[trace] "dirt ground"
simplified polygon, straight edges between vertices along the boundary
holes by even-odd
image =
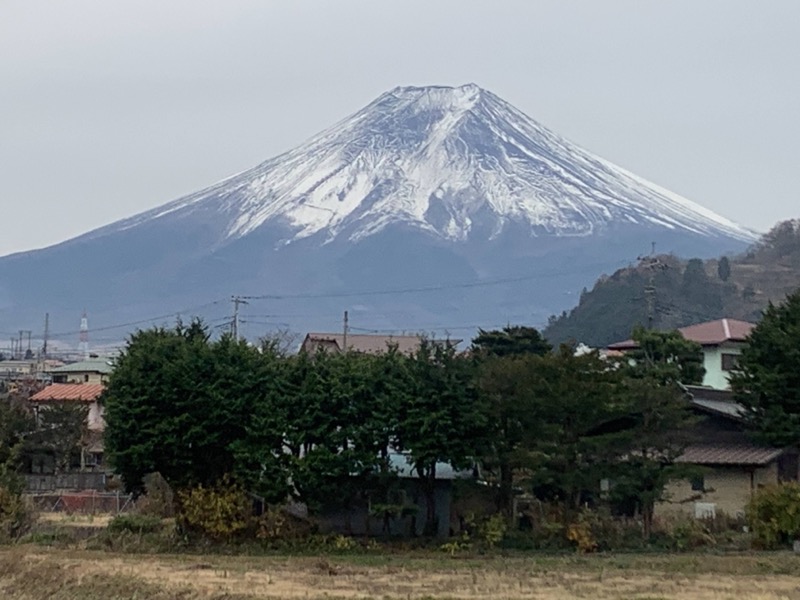
[[[790,554],[635,556],[469,558],[388,556],[290,557],[254,557],[163,555],[128,555],[48,549],[30,546],[0,551],[0,597],[10,600],[69,600],[151,598],[155,600],[228,599],[391,599],[531,599],[554,600],[584,598],[595,600],[627,599],[650,600],[662,599],[735,600],[800,599],[800,558]]]

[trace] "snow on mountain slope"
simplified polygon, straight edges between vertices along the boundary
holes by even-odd
[[[296,148],[201,191],[95,232],[102,234],[129,228],[171,215],[183,216],[201,211],[215,215],[223,224],[220,243],[243,237],[268,223],[286,226],[285,243],[320,234],[322,242],[342,237],[355,241],[377,233],[390,224],[403,223],[448,240],[465,241],[475,234],[478,223],[483,236],[497,237],[510,222],[525,224],[533,235],[584,236],[623,224],[637,224],[747,241],[754,240],[754,233],[692,202],[651,183],[561,138],[490,92],[472,84],[459,87],[399,87],[384,94],[363,109]]]

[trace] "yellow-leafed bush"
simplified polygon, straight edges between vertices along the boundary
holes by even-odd
[[[176,521],[179,528],[186,533],[199,535],[215,542],[230,541],[242,535],[254,524],[251,501],[243,489],[226,480],[214,487],[205,487],[201,485],[178,493],[178,510]]]

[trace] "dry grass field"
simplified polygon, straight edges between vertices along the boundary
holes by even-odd
[[[351,599],[537,599],[548,600],[582,598],[594,600],[629,599],[767,600],[800,598],[800,558],[788,553],[741,555],[629,555],[573,557],[529,557],[453,558],[438,556],[365,555],[328,557],[251,557],[208,555],[131,555],[23,546],[0,550],[0,598],[8,600],[83,600],[306,599],[310,600]]]

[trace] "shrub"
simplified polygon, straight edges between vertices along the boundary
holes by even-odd
[[[143,515],[150,515],[162,518],[170,518],[174,516],[174,495],[172,490],[169,485],[159,472],[147,474],[143,479],[145,493],[137,500],[136,507],[136,512]]]
[[[504,515],[498,513],[489,517],[480,525],[479,530],[481,540],[488,548],[493,548],[503,540],[508,530],[508,522]]]
[[[772,548],[782,545],[789,544],[796,539],[800,538],[800,483],[785,483],[784,484],[768,486],[757,490],[749,503],[747,511],[748,520],[753,534],[754,543],[765,548]]]
[[[230,541],[242,535],[255,524],[252,514],[252,505],[249,497],[240,486],[232,484],[226,479],[214,487],[205,487],[201,485],[178,493],[178,509],[176,520],[178,527],[185,533],[198,535],[215,542]]]
[[[593,552],[597,550],[598,544],[593,531],[592,524],[594,515],[588,509],[580,512],[575,521],[569,524],[566,531],[566,536],[568,540],[574,544],[578,552],[583,553]]]
[[[107,528],[110,533],[118,533],[127,532],[141,534],[154,533],[160,531],[163,526],[161,518],[156,516],[139,514],[123,514],[117,516],[109,522]]]
[[[281,507],[268,507],[265,511],[256,521],[256,537],[268,544],[279,542],[294,542],[308,538],[313,532],[312,524],[307,520],[299,518],[291,514]]]
[[[665,547],[671,550],[682,551],[693,550],[717,545],[717,541],[712,531],[713,520],[699,520],[687,514],[679,514],[660,520],[657,531],[664,534]]]
[[[15,541],[30,530],[35,520],[35,511],[20,493],[6,486],[0,486],[0,542]]]

